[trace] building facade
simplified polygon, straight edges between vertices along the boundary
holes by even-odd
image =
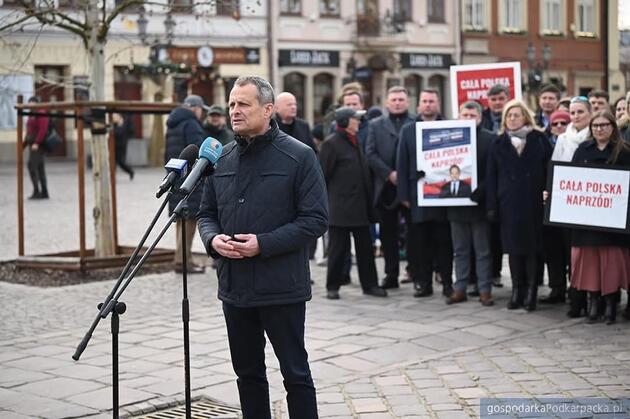
[[[591,89],[603,89],[609,91],[612,99],[622,95],[625,90],[625,83],[619,65],[618,2],[614,0],[462,0],[461,18],[462,38],[462,62],[466,64],[511,61],[521,61],[524,90],[533,96],[542,83],[555,83],[567,96],[587,94]]]
[[[277,23],[271,33],[274,62],[273,76],[275,88],[292,92],[297,98],[300,115],[313,124],[322,120],[329,106],[336,101],[342,85],[355,79],[364,86],[365,105],[383,105],[387,89],[394,85],[404,85],[409,91],[414,113],[421,87],[434,87],[441,93],[443,110],[449,110],[449,66],[457,61],[459,2],[439,0],[420,1],[406,0],[278,0],[272,3],[271,16]]]
[[[226,96],[234,80],[241,74],[259,74],[268,77],[269,59],[267,52],[267,1],[251,0],[208,2],[198,5],[192,0],[159,1],[146,3],[142,8],[126,9],[112,21],[105,53],[106,58],[105,83],[106,100],[181,101],[189,93],[202,95],[208,104],[226,105]],[[0,45],[0,99],[3,109],[11,109],[10,114],[0,118],[0,161],[15,161],[15,112],[13,108],[16,93],[24,94],[25,100],[36,94],[44,101],[86,100],[90,98],[90,81],[88,75],[88,56],[79,37],[61,29],[36,23],[27,23],[0,33],[5,42]],[[132,164],[143,164],[147,162],[148,149],[161,133],[155,129],[154,116],[133,116],[135,137],[129,144],[128,158]],[[56,154],[62,157],[76,157],[74,121],[68,120],[56,124],[64,141]],[[22,14],[19,2],[12,0],[0,0],[0,21],[5,22],[20,18]],[[82,17],[71,0],[53,0],[54,7],[71,16]],[[108,14],[119,4],[120,0],[106,0]]]

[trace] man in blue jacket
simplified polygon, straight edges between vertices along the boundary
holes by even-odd
[[[218,297],[222,300],[233,366],[236,373],[243,417],[254,419],[271,419],[264,353],[266,333],[278,358],[286,391],[290,418],[308,419],[317,418],[316,396],[304,343],[305,303],[311,298],[308,246],[311,241],[325,233],[328,221],[328,201],[322,171],[313,149],[281,131],[272,116],[274,108],[274,92],[268,81],[256,76],[242,76],[236,80],[229,98],[230,119],[236,136],[234,141],[225,147],[214,174],[206,180],[198,220],[200,234],[208,254],[216,259],[219,284]]]

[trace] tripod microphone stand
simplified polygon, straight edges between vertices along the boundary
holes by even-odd
[[[118,343],[119,323],[119,316],[125,312],[127,306],[119,300],[122,295],[140,269],[176,218],[181,217],[188,198],[196,188],[198,183],[192,189],[178,204],[157,237],[142,256],[126,278],[132,264],[164,209],[174,189],[169,192],[142,238],[127,262],[116,283],[105,300],[98,305],[99,312],[72,356],[75,361],[79,360],[100,320],[106,318],[108,314],[112,313],[111,323],[112,343],[113,418],[118,419],[119,415]],[[183,251],[183,270],[184,296],[182,302],[182,315],[184,326],[185,376],[186,408],[187,418],[191,418],[190,371],[189,346],[189,307],[187,295],[187,267],[185,237],[185,225],[182,229]]]

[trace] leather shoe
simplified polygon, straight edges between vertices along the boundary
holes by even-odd
[[[363,291],[364,294],[376,297],[387,297],[387,291],[384,289],[377,287],[373,287]]]
[[[341,286],[343,286],[351,284],[351,278],[349,274],[347,275],[343,275],[342,279],[340,283]]]
[[[449,305],[455,304],[467,301],[467,297],[465,292],[463,291],[455,290],[451,295],[446,301],[446,304]]]
[[[474,284],[471,290],[472,291],[467,292],[468,296],[476,297],[480,296],[480,295],[477,284]]]
[[[453,289],[452,285],[443,285],[442,291],[442,295],[447,298],[451,296],[453,293],[454,292]]]
[[[399,284],[397,279],[388,278],[386,277],[383,281],[381,288],[386,289],[392,289],[399,288]]]
[[[491,293],[489,292],[484,292],[479,294],[479,301],[481,302],[482,306],[488,307],[494,305],[494,301],[492,300]]]
[[[328,290],[326,296],[326,298],[332,300],[336,300],[340,299],[339,292],[336,290]]]
[[[501,277],[496,277],[492,279],[492,286],[498,288],[502,288],[503,286],[502,282],[501,281]]]
[[[187,273],[190,274],[200,274],[205,272],[205,266],[195,265],[191,265],[187,267]],[[174,269],[176,273],[183,273],[183,269],[182,265],[176,264]]]
[[[550,304],[565,303],[565,293],[566,292],[553,289],[552,290],[548,296],[539,299],[539,303],[544,304]]]
[[[413,296],[417,298],[420,297],[425,297],[432,296],[433,294],[433,289],[431,288],[425,288],[421,287],[416,289]]]

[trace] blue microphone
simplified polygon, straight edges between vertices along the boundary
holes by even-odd
[[[177,180],[186,176],[189,167],[191,167],[194,163],[199,149],[195,144],[191,144],[184,148],[177,159],[173,158],[168,161],[165,167],[168,173],[160,185],[156,194],[156,198],[160,198],[166,191],[168,191]]]
[[[202,177],[207,176],[213,171],[217,161],[221,155],[223,146],[219,141],[211,137],[207,137],[200,147],[198,159],[187,178],[181,186],[179,191],[184,193],[189,194]]]

